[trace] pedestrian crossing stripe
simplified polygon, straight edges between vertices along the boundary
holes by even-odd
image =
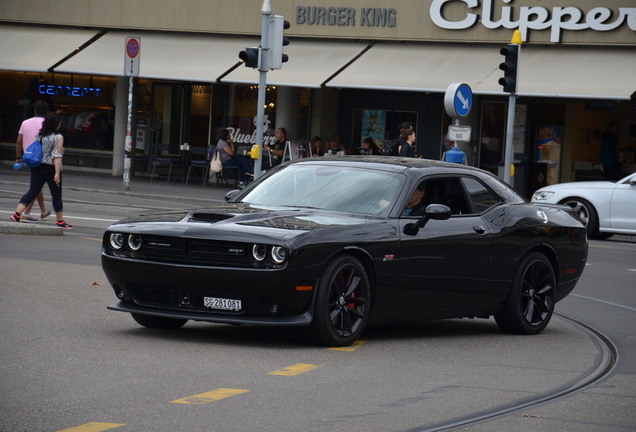
[[[317,369],[323,365],[306,364],[298,363],[300,364],[293,365],[286,368],[267,373],[271,375],[294,376],[298,375]]]
[[[220,388],[215,390],[176,400],[170,402],[172,403],[187,404],[192,404],[196,405],[209,403],[233,396],[248,392],[250,390],[234,389],[224,388]]]
[[[83,425],[78,426],[62,430],[57,432],[101,432],[116,428],[127,425],[125,424],[106,423],[100,422],[91,422]]]

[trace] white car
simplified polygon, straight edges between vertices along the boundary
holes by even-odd
[[[538,190],[533,194],[532,201],[538,203],[553,203],[564,204],[572,207],[577,215],[586,226],[589,238],[598,239],[606,239],[615,234],[626,234],[636,235],[636,173],[633,173],[616,182],[608,181],[596,181],[564,183],[544,187]]]

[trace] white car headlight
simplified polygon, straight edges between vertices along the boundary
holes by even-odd
[[[550,197],[554,195],[554,192],[548,191],[539,191],[534,193],[532,197],[532,201],[540,201],[549,199]]]

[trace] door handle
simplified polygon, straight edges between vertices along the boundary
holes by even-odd
[[[479,234],[484,234],[484,233],[486,230],[484,226],[478,225],[474,225],[476,226],[473,226],[474,231]]]

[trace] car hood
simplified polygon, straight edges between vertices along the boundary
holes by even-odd
[[[312,231],[329,229],[329,235],[335,235],[342,230],[346,230],[351,236],[351,230],[371,222],[372,218],[368,216],[326,211],[325,210],[287,207],[257,206],[240,203],[235,204],[227,203],[201,209],[150,214],[127,218],[112,225],[109,230],[135,233],[225,240],[238,240],[242,238],[254,242],[260,237],[269,238],[274,237],[280,239],[291,238]]]
[[[610,188],[614,187],[617,183],[610,181],[588,181],[584,182],[573,182],[563,183],[547,186],[541,188],[536,192],[545,191],[568,190],[578,190],[601,189]]]

